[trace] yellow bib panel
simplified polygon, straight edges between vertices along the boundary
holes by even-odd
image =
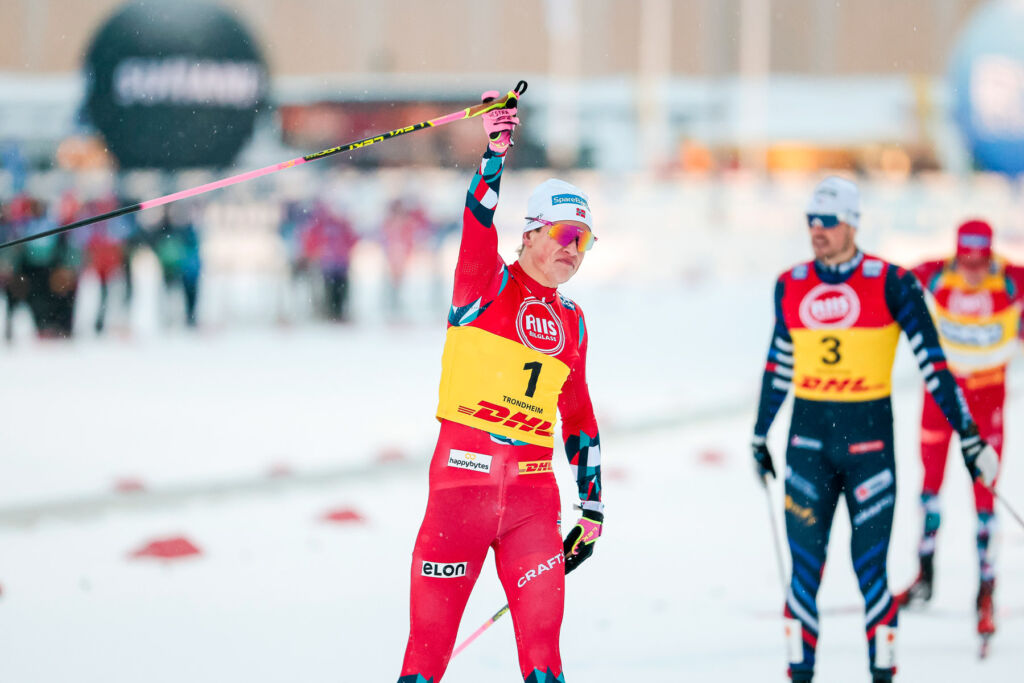
[[[889,396],[891,392],[891,373],[900,332],[898,324],[894,322],[879,328],[857,327],[834,329],[792,329],[794,368],[793,389],[797,398],[821,401],[851,402],[872,400]]]
[[[534,350],[522,344],[478,328],[453,326],[448,329],[442,360],[442,370],[437,417],[531,444],[553,448],[553,428],[559,395],[570,371],[569,366],[556,358]]]
[[[962,376],[1003,366],[1011,360],[1017,349],[1017,330],[1020,323],[1021,309],[1014,305],[997,312],[986,315],[957,315],[935,304],[934,315],[942,346],[945,351],[950,368],[955,374]]]

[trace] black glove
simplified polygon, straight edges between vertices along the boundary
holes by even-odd
[[[774,468],[772,458],[767,446],[765,437],[759,437],[755,436],[752,442],[752,449],[759,478],[765,481],[769,474],[772,479],[776,478],[776,472]]]
[[[563,548],[565,560],[565,571],[567,575],[593,554],[594,544],[601,533],[603,522],[603,513],[585,509],[577,523],[569,532],[564,541]]]

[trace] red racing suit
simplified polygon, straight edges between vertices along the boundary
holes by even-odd
[[[1024,293],[1024,268],[1008,264],[997,258],[992,260],[991,270],[978,287],[970,287],[957,269],[954,259],[925,262],[913,270],[931,296],[932,310],[949,365],[977,422],[980,436],[994,448],[1001,458],[1003,447],[1003,411],[1005,399],[1005,375],[1007,363],[1017,350],[1021,324],[1021,298]],[[923,496],[937,496],[942,485],[951,435],[951,429],[926,391],[921,422],[921,452],[924,469]],[[994,502],[991,491],[976,481],[973,486],[978,513],[992,514]]]
[[[437,416],[442,425],[430,467],[430,489],[427,507],[414,549],[411,576],[410,634],[399,682],[440,681],[450,658],[463,610],[489,548],[494,548],[497,571],[509,601],[523,678],[529,683],[563,681],[558,641],[564,605],[564,580],[559,495],[551,465],[556,407],[562,419],[562,437],[584,509],[602,510],[599,436],[586,381],[585,364],[588,336],[583,313],[575,303],[530,278],[516,262],[509,266],[498,256],[496,231],[493,224],[504,158],[487,150],[468,192],[444,353]]]

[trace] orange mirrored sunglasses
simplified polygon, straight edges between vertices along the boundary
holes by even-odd
[[[589,228],[574,225],[566,223],[557,223],[534,217],[526,217],[527,220],[537,221],[549,227],[548,235],[557,242],[564,247],[575,241],[577,245],[577,250],[582,253],[591,249],[597,239]]]

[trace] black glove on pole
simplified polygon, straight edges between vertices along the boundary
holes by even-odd
[[[577,523],[569,532],[564,541],[563,548],[565,559],[565,571],[567,575],[593,554],[594,544],[601,533],[603,522],[603,513],[585,509]]]

